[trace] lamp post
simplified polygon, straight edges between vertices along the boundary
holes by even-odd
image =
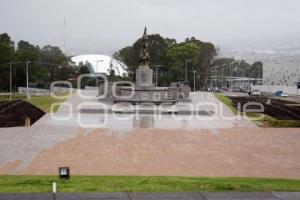
[[[101,62],[103,62],[103,60],[97,60],[96,63],[96,73],[99,73],[98,67],[98,63]]]
[[[30,61],[26,61],[26,93],[27,99],[30,99],[29,90],[29,81],[28,68]]]
[[[232,68],[232,64],[235,62],[233,61],[229,63],[230,71],[230,87],[229,87],[231,90],[232,91],[233,78],[232,75],[233,77]]]
[[[97,60],[96,63],[96,73],[95,71],[96,77],[96,84],[97,88],[99,84],[98,76],[97,76],[99,72],[98,68],[98,64],[99,62],[103,62],[103,60]]]
[[[9,63],[10,67],[10,100],[12,100],[12,63],[11,62]]]
[[[187,65],[190,60],[185,60],[185,81],[188,81],[187,66],[188,67]]]
[[[12,87],[12,71],[13,65],[18,64],[25,64],[26,66],[25,74],[26,76],[26,91],[27,89],[26,94],[28,100],[30,98],[29,89],[29,64],[33,63],[38,64],[40,64],[52,66],[59,66],[61,65],[51,63],[39,62],[34,62],[26,61],[24,62],[10,62],[5,64],[8,64],[10,67],[10,84],[9,88],[10,92],[10,99],[11,101]]]
[[[196,70],[194,70],[194,93],[196,91],[195,87],[196,83]]]
[[[232,63],[230,63],[230,89],[232,93],[232,91],[233,77],[232,76]]]
[[[158,68],[163,66],[161,65],[156,65],[155,68],[156,69],[155,74],[155,84],[157,88],[158,86]]]

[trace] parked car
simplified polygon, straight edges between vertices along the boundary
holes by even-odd
[[[250,91],[250,94],[248,95],[253,96],[260,96],[261,94],[259,90],[254,90]]]
[[[283,92],[284,91],[276,91],[275,96],[280,97],[288,97],[288,94]]]

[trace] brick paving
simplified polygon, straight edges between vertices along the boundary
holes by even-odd
[[[77,175],[151,175],[174,176],[245,177],[266,177],[300,179],[300,134],[299,129],[287,128],[280,129],[264,128],[257,128],[250,122],[246,120],[231,120],[200,121],[192,122],[199,124],[200,128],[189,127],[176,129],[175,121],[170,120],[167,128],[162,129],[152,128],[146,129],[142,128],[134,129],[131,123],[129,128],[124,128],[119,121],[112,123],[113,128],[99,129],[82,129],[73,121],[63,121],[59,124],[50,118],[50,114],[46,115],[33,126],[29,128],[18,128],[0,129],[0,174],[49,175],[57,175],[57,167],[66,166],[71,167],[71,173]],[[208,101],[218,102],[214,97],[210,97],[204,92],[204,100],[200,93],[195,95],[193,102]],[[75,94],[68,102],[73,105],[77,105],[80,100]],[[229,109],[225,107],[225,116],[233,116]],[[67,114],[66,108],[62,107],[58,113]],[[88,117],[98,120],[97,115]],[[75,106],[73,112],[77,112]]]
[[[234,128],[211,131],[212,130],[171,130],[149,129],[134,129],[130,131],[123,132],[101,129],[90,131],[82,129],[75,136],[42,151],[25,167],[20,169],[12,169],[14,174],[37,175],[56,175],[58,166],[70,166],[72,174],[81,175],[154,175],[180,176],[237,177],[262,177],[283,178],[300,179],[300,138],[299,129],[286,129]],[[18,164],[19,163],[4,163],[0,169],[0,174],[4,174],[8,173],[9,169],[6,165]]]

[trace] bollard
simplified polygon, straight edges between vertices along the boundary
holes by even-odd
[[[52,187],[52,189],[53,199],[56,200],[56,196],[57,188],[56,182],[53,182]]]
[[[31,125],[31,120],[29,116],[26,116],[25,119],[25,127],[30,127]]]

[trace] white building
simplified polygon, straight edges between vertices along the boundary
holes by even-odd
[[[262,59],[263,64],[264,62],[263,77],[263,85],[259,86],[253,86],[254,89],[257,89],[263,92],[274,93],[279,90],[292,95],[300,95],[300,90],[297,86],[300,81],[300,55],[293,55],[271,56],[271,55],[266,58]]]
[[[103,73],[107,74],[110,70],[114,70],[116,75],[121,76],[127,76],[127,73],[125,69],[128,67],[123,63],[109,56],[97,54],[88,54],[86,55],[79,55],[71,58],[71,60],[77,64],[78,64],[81,62],[85,63],[88,62],[93,66],[93,68],[94,72],[99,73]]]
[[[280,56],[265,58],[265,59],[261,61],[264,63],[263,78],[263,85],[275,85],[288,86],[292,86],[292,87],[296,86],[299,81],[300,83],[300,56],[292,55],[294,56],[288,56],[284,55],[286,56]]]

